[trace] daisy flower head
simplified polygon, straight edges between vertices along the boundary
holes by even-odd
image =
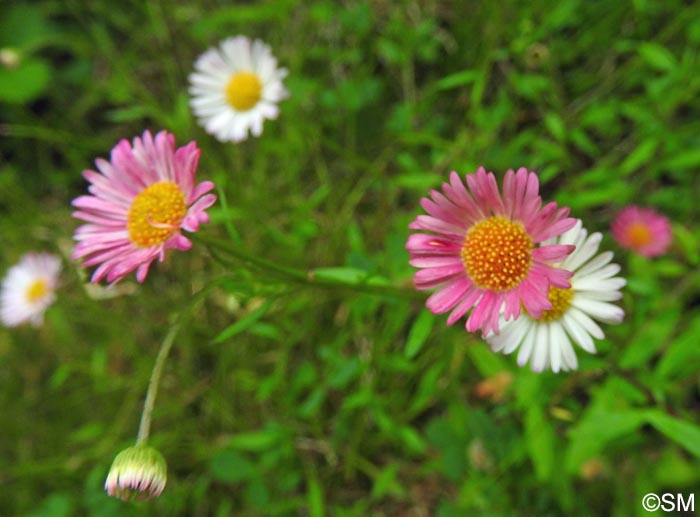
[[[550,286],[547,296],[553,307],[537,316],[526,311],[517,319],[506,322],[502,317],[500,334],[489,333],[484,337],[494,351],[509,354],[519,349],[517,361],[521,367],[529,361],[532,371],[540,372],[548,368],[555,372],[573,370],[578,367],[577,357],[571,340],[588,353],[596,353],[593,338],[604,339],[604,333],[594,320],[611,324],[621,323],[625,311],[610,302],[621,299],[620,289],[626,284],[626,280],[616,276],[621,266],[610,263],[614,254],[609,251],[597,254],[602,236],[599,232],[588,235],[580,220],[574,227],[548,243],[556,243],[560,245],[575,245],[575,250],[556,266],[573,272],[570,289]]]
[[[0,286],[0,319],[5,326],[14,327],[28,322],[35,326],[43,324],[44,311],[55,301],[55,292],[61,267],[60,259],[52,254],[44,253],[27,253],[21,257],[20,261],[9,269]]]
[[[522,304],[529,313],[538,316],[553,307],[546,294],[550,285],[568,289],[571,272],[549,265],[564,259],[574,248],[568,244],[535,245],[560,234],[573,226],[577,220],[568,217],[569,209],[552,202],[542,206],[537,175],[521,167],[517,172],[508,169],[503,180],[503,195],[499,192],[495,176],[481,167],[473,174],[466,174],[466,186],[456,171],[451,173],[449,183],[443,183],[441,192],[434,190],[420,203],[429,215],[419,215],[408,227],[422,232],[410,235],[406,245],[412,266],[419,268],[414,277],[416,289],[440,288],[427,299],[426,305],[435,315],[452,310],[446,322],[451,325],[473,308],[466,322],[467,331],[498,332],[499,315],[503,306],[506,320],[519,317]]]
[[[141,137],[135,137],[132,144],[124,138],[112,149],[110,161],[99,158],[95,161],[98,171],[86,170],[82,174],[91,184],[89,188],[90,195],[79,196],[71,203],[79,209],[72,216],[87,222],[76,230],[74,238],[77,242],[72,259],[83,259],[83,266],[97,266],[90,281],[97,283],[104,278],[109,282],[117,282],[134,270],[139,283],[145,280],[150,264],[157,258],[162,262],[168,249],[189,250],[192,242],[180,231],[196,232],[200,224],[210,221],[205,210],[214,204],[217,196],[207,193],[215,187],[211,181],[205,181],[195,185],[195,176],[200,152],[194,141],[175,150],[175,136],[162,130],[154,138],[148,130]]]
[[[287,75],[287,69],[277,67],[277,60],[272,54],[269,46],[258,40],[251,40],[243,36],[235,36],[222,41],[218,47],[211,48],[198,57],[194,64],[194,71],[189,77],[192,110],[207,133],[212,134],[221,142],[239,142],[247,139],[249,130],[256,137],[261,136],[264,119],[275,119],[279,112],[277,104],[289,95],[281,80]]]
[[[657,213],[653,209],[630,205],[619,212],[611,224],[611,230],[613,237],[622,248],[630,249],[646,257],[654,257],[665,253],[668,249],[672,240],[671,226],[668,218]]]

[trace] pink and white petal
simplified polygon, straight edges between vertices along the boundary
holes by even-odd
[[[509,323],[507,335],[508,337],[505,341],[503,349],[503,354],[510,354],[521,344],[526,334],[531,330],[533,323],[533,319],[523,316],[525,317],[520,318]],[[502,330],[501,335],[505,332]]]
[[[451,255],[456,254],[458,255],[461,249],[461,246],[448,239],[430,234],[417,233],[409,235],[406,245],[406,249],[413,255],[442,255],[447,254]]]
[[[520,367],[524,366],[528,361],[530,359],[537,335],[536,329],[538,325],[533,325],[525,335],[521,345],[519,348],[517,359],[517,362]]]
[[[209,192],[215,188],[215,184],[210,181],[204,181],[195,186],[194,190],[190,191],[190,194],[186,201],[187,204],[191,204],[205,194]]]
[[[572,278],[573,274],[572,272],[567,270],[555,267],[547,266],[546,265],[547,277],[551,286],[561,289],[568,289],[571,287],[570,278]]]
[[[550,322],[550,354],[552,370],[556,373],[561,369],[565,371],[577,368],[577,361],[576,356],[569,338],[560,322]]]
[[[177,234],[166,242],[167,248],[172,247],[181,251],[186,251],[192,249],[192,243],[190,239],[181,234]]]
[[[74,199],[71,204],[76,207],[86,210],[97,211],[99,216],[103,214],[107,216],[113,215],[126,218],[126,216],[128,209],[123,206],[112,203],[93,196],[84,195]]]
[[[409,265],[419,268],[441,267],[446,266],[452,266],[463,265],[462,260],[459,256],[449,255],[440,255],[436,256],[421,256],[409,259]]]
[[[521,284],[521,299],[526,311],[534,318],[539,319],[544,311],[552,309],[552,304],[548,299],[546,294],[538,291],[534,285],[526,281]]]
[[[447,322],[448,326],[452,325],[469,311],[479,299],[482,295],[483,291],[472,284],[462,300],[459,303],[452,311],[448,317]]]
[[[606,265],[613,259],[613,254],[610,250],[605,252],[601,253],[597,256],[584,265],[576,272],[577,276],[586,276],[600,269]]]
[[[576,251],[566,262],[566,267],[574,272],[591,259],[597,252],[603,235],[597,232],[589,237],[584,243],[577,247]],[[612,253],[610,253],[610,261],[612,258]]]
[[[469,332],[475,332],[480,329],[485,334],[492,330],[496,335],[499,331],[498,320],[504,297],[502,293],[495,293],[491,291],[485,291],[483,295],[477,304],[467,321],[466,327]]]
[[[561,262],[576,248],[572,245],[544,245],[546,246],[537,247],[532,250],[532,257],[538,261],[551,264]]]
[[[82,211],[74,211],[71,215],[78,219],[106,227],[124,227],[127,219],[121,216],[102,214],[96,214],[92,212]]]
[[[456,306],[464,297],[472,286],[466,279],[462,279],[455,282],[451,283],[432,294],[426,301],[426,306],[430,309],[433,314],[441,314],[450,310]]]
[[[490,212],[497,215],[503,215],[505,211],[495,178],[492,172],[487,173],[483,167],[479,167],[475,174],[470,174],[466,176],[467,185],[474,199],[476,205],[480,208],[482,212],[487,214]]]
[[[146,279],[149,268],[152,262],[145,262],[137,267],[136,272],[136,278],[139,283],[143,283]]]
[[[511,320],[511,318],[519,318],[521,306],[520,293],[518,289],[512,289],[504,294],[504,312],[503,317],[505,321]]]
[[[441,204],[427,198],[422,198],[420,202],[423,209],[430,215],[436,218],[458,227],[462,228],[466,230],[467,223],[461,209],[460,209],[453,205],[451,207],[447,206],[448,200]],[[435,197],[437,197],[435,191],[430,193]]]
[[[216,195],[212,194],[207,194],[201,197],[190,206],[188,210],[188,214],[193,214],[197,215],[210,207],[215,203],[217,199]]]
[[[408,225],[410,229],[431,231],[445,235],[463,239],[465,234],[465,230],[457,226],[427,215],[419,215],[413,222]]]
[[[549,362],[549,324],[538,324],[534,326],[535,340],[531,360],[530,362],[531,370],[537,373],[541,373],[546,367]]]
[[[453,266],[444,266],[446,267],[431,268],[427,268],[416,272],[414,276],[414,283],[419,290],[429,289],[443,284],[460,277],[464,278],[465,276],[463,267]]]
[[[576,343],[585,351],[591,353],[595,353],[595,348],[592,337],[581,322],[578,317],[572,314],[569,310],[560,321],[567,332]]]
[[[572,302],[573,306],[579,309],[596,320],[612,324],[616,324],[621,322],[624,316],[624,312],[622,309],[615,305],[605,302],[594,300],[584,296],[576,296]]]
[[[564,316],[571,316],[588,334],[597,339],[604,339],[604,333],[597,323],[582,311],[574,306],[571,306]]]

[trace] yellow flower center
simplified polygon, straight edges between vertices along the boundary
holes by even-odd
[[[148,247],[162,244],[176,231],[185,215],[187,210],[184,195],[176,184],[170,181],[163,181],[151,185],[136,196],[129,210],[127,218],[127,225],[130,240],[139,247]]]
[[[538,321],[543,322],[549,322],[559,320],[568,309],[570,307],[573,296],[573,289],[571,288],[565,289],[550,287],[548,293],[548,299],[552,305],[552,309],[544,311]]]
[[[627,230],[627,237],[630,243],[634,247],[645,246],[652,242],[653,236],[648,226],[642,223],[636,222],[631,224]]]
[[[262,90],[262,84],[259,78],[255,73],[249,72],[236,72],[230,78],[225,90],[226,101],[235,109],[239,111],[247,111],[256,105],[261,98]]]
[[[466,271],[474,283],[479,287],[497,292],[510,290],[516,286],[526,277],[532,262],[531,254],[533,247],[533,243],[522,224],[510,220],[504,217],[495,216],[479,222],[470,228],[466,235],[464,244],[461,251],[461,257]]]
[[[44,298],[49,292],[49,287],[47,282],[43,279],[38,279],[33,282],[29,287],[26,292],[26,297],[29,303],[35,303]]]

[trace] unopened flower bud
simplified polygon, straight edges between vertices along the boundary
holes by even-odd
[[[142,444],[138,444],[121,451],[114,459],[105,483],[105,489],[109,495],[127,501],[140,501],[158,497],[162,492],[167,482],[167,466],[164,458],[156,449]]]

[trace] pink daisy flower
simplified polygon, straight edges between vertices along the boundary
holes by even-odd
[[[412,229],[432,232],[410,234],[406,246],[410,255],[410,265],[421,269],[414,276],[416,289],[440,288],[427,299],[426,305],[435,315],[452,310],[446,322],[451,325],[473,308],[466,322],[466,329],[471,332],[481,329],[482,333],[498,332],[499,314],[503,306],[505,320],[518,317],[522,306],[535,318],[553,307],[547,296],[550,286],[569,289],[571,272],[548,265],[562,261],[575,247],[568,244],[549,244],[536,247],[538,243],[557,236],[576,225],[576,219],[568,217],[569,208],[557,208],[555,201],[542,206],[537,175],[521,167],[517,172],[508,169],[503,182],[503,197],[499,192],[495,176],[481,167],[475,173],[466,175],[466,188],[456,171],[450,174],[450,183],[443,183],[441,192],[432,189],[429,198],[422,198],[421,205],[429,215],[419,215],[408,227]]]
[[[99,158],[95,161],[98,171],[87,170],[82,173],[91,184],[89,190],[92,195],[80,196],[71,203],[80,210],[74,212],[72,216],[87,222],[76,230],[74,237],[77,242],[72,258],[84,258],[83,266],[97,266],[90,281],[98,282],[104,278],[109,282],[117,282],[136,269],[136,279],[141,283],[145,280],[150,264],[157,258],[162,262],[168,249],[189,250],[192,244],[180,231],[196,232],[200,224],[210,221],[205,210],[214,204],[217,196],[207,193],[215,187],[209,180],[195,185],[195,174],[200,152],[194,141],[176,150],[174,136],[163,130],[154,137],[146,130],[141,138],[135,137],[132,145],[124,138],[112,149],[110,161]]]
[[[668,218],[657,213],[653,209],[630,205],[619,212],[611,224],[611,230],[613,237],[621,247],[632,250],[646,257],[652,257],[660,255],[667,251],[672,241],[671,226]]]

